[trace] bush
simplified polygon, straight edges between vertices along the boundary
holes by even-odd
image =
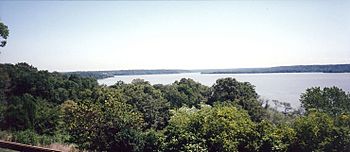
[[[12,139],[9,139],[15,142],[26,144],[35,145],[49,145],[53,143],[64,143],[67,139],[68,138],[67,135],[59,134],[53,136],[47,135],[40,135],[36,133],[32,130],[24,130],[26,131],[22,131],[14,132],[12,135]]]
[[[24,143],[22,144],[38,145],[39,143],[39,138],[37,134],[31,130],[26,130],[24,131],[20,131],[13,133],[13,139],[11,139],[15,142]]]

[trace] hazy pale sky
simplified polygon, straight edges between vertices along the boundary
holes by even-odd
[[[41,69],[52,71],[99,70],[134,69],[198,69],[221,68],[261,67],[284,65],[307,64],[350,63],[350,0],[289,0],[245,1],[241,0],[233,1],[211,1],[113,1],[77,1],[73,2],[65,1],[29,1],[0,1],[0,18],[10,29],[7,47],[0,48],[0,63],[8,63],[27,62]]]

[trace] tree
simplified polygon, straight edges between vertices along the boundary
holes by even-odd
[[[64,75],[57,73],[51,73],[47,71],[42,71],[38,70],[34,67],[26,63],[19,63],[15,65],[8,64],[0,65],[0,101],[12,96],[20,96],[27,93],[35,97],[39,97],[46,100],[52,103],[60,104],[69,99],[76,100],[79,98],[84,98],[88,96],[89,92],[98,86],[96,79],[88,78],[82,78],[78,76],[72,75],[68,77]]]
[[[33,129],[35,121],[37,108],[36,103],[36,99],[32,96],[29,94],[25,94],[22,96],[15,96],[10,98],[9,101],[6,106],[7,106],[4,115],[4,122],[1,122],[4,129],[14,130],[18,130]]]
[[[41,135],[45,134],[46,135],[55,135],[59,130],[60,132],[62,122],[63,122],[61,118],[62,115],[60,110],[58,106],[55,106],[55,105],[44,100],[40,100],[39,98],[36,103],[36,115],[34,123],[34,128],[35,132]]]
[[[199,128],[193,128],[191,127],[191,123],[195,116],[194,115],[198,114],[198,109],[194,108],[195,107],[191,108],[183,107],[174,111],[173,110],[174,114],[169,121],[169,125],[165,128],[164,134],[165,136],[164,147],[164,151],[176,152],[179,151],[204,151],[202,152],[208,151],[208,148],[206,144],[206,139],[203,139],[201,130],[196,130],[198,131],[194,130]]]
[[[215,102],[222,102],[227,101],[242,100],[250,99],[252,98],[257,99],[258,95],[255,91],[254,86],[252,85],[248,82],[239,82],[235,79],[230,77],[226,78],[224,78],[216,80],[216,83],[212,86],[211,91],[210,97],[209,98],[208,103],[212,105]]]
[[[88,100],[77,103],[73,101],[67,101],[63,103],[62,108],[64,115],[64,119],[67,130],[72,137],[71,142],[75,143],[82,149],[86,149],[96,151],[140,151],[143,147],[143,141],[141,131],[143,120],[141,115],[137,111],[133,110],[132,106],[124,102],[120,94],[113,97],[111,96],[104,100],[90,101]]]
[[[306,90],[306,92],[301,95],[301,99],[300,100],[302,104],[306,111],[309,111],[313,109],[317,109],[319,111],[324,112],[332,116],[337,116],[343,113],[350,113],[350,94],[348,94],[344,91],[341,89],[337,87],[329,87],[331,88],[326,87],[322,89],[319,87],[314,87]]]
[[[6,39],[8,38],[9,32],[8,28],[4,23],[0,22],[0,38],[1,36],[0,43],[0,47],[4,47],[5,46],[7,42]]]
[[[328,114],[315,111],[316,112],[311,112],[307,115],[296,119],[294,125],[293,123],[293,128],[294,128],[297,134],[296,135],[296,140],[291,150],[294,151],[330,151],[326,149],[333,144],[334,138],[337,136],[334,136],[333,132],[335,128],[333,119]]]
[[[168,126],[165,131],[166,141],[165,151],[212,151],[210,152],[219,151],[257,151],[259,147],[259,135],[256,131],[254,122],[251,121],[247,113],[232,106],[216,106],[214,107],[203,107],[199,110],[194,108],[190,109],[186,108],[180,108],[171,119]]]
[[[164,135],[163,131],[158,131],[153,129],[149,129],[143,133],[144,139],[144,146],[142,151],[145,152],[155,152],[164,151],[163,147],[164,143]]]
[[[230,78],[226,78],[218,79],[214,85],[210,88],[211,90],[210,95],[208,100],[208,104],[213,105],[216,103],[230,103],[235,105],[238,107],[248,111],[249,114],[254,121],[259,121],[265,116],[265,112],[263,108],[262,107],[262,103],[258,101],[258,95],[255,91],[254,86],[252,85],[248,82],[238,82],[236,79],[228,77]]]
[[[169,118],[169,110],[170,106],[166,99],[163,98],[161,91],[157,89],[148,82],[141,79],[134,79],[131,84],[125,84],[115,85],[111,87],[116,88],[122,92],[124,99],[126,99],[127,103],[131,105],[141,113],[146,124],[146,129],[152,128],[157,129],[161,129],[165,127]]]
[[[173,84],[169,85],[161,86],[159,85],[155,87],[157,87],[162,91],[163,95],[170,103],[172,108],[179,108],[183,106],[187,106],[189,107],[196,106],[198,109],[201,103],[206,103],[209,89],[208,87],[196,82],[192,79],[188,78],[189,79],[183,78],[179,81],[175,81]]]
[[[333,150],[334,151],[350,151],[350,114],[342,114],[335,118],[335,125],[337,126],[333,131],[333,137],[334,135],[333,143],[328,146],[327,149],[329,151]]]
[[[0,103],[4,103],[6,99],[6,93],[10,85],[11,80],[9,74],[5,65],[0,65]]]
[[[288,151],[291,147],[292,143],[294,143],[296,139],[296,133],[294,129],[290,127],[285,125],[281,125],[277,126],[269,122],[264,120],[257,124],[257,131],[259,132],[260,138],[259,136],[260,142],[259,151],[263,152],[267,152],[276,151],[274,152],[281,151]]]

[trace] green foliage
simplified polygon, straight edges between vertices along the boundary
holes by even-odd
[[[14,141],[17,142],[23,143],[26,144],[37,145],[39,142],[39,138],[37,134],[31,130],[26,130],[24,131],[20,131],[15,133],[14,136]]]
[[[265,115],[265,111],[262,107],[262,103],[258,101],[258,97],[257,93],[256,93],[253,85],[252,85],[248,82],[238,82],[236,79],[228,77],[230,78],[226,78],[218,79],[215,84],[211,87],[211,91],[210,96],[208,100],[208,104],[213,105],[217,103],[223,103],[225,102],[232,103],[241,108],[248,111],[249,114],[253,121],[261,121],[262,119]]]
[[[32,129],[34,126],[36,114],[36,105],[34,97],[28,94],[24,94],[24,95],[19,97],[15,96],[10,98],[5,111],[4,116],[4,120],[1,125],[4,129],[23,130],[27,129],[28,128]]]
[[[155,88],[148,82],[140,79],[136,79],[130,84],[124,84],[112,86],[112,87],[116,88],[121,91],[128,104],[130,104],[142,114],[145,121],[145,126],[147,129],[151,128],[160,129],[167,125],[167,122],[169,118],[169,110],[170,106],[168,102],[163,98],[161,91]]]
[[[252,99],[242,100],[237,100],[233,101],[233,104],[237,106],[235,107],[241,108],[247,111],[251,119],[256,122],[259,122],[265,118],[267,114],[266,113],[266,109],[263,108],[261,104],[257,99],[251,98]]]
[[[205,139],[202,139],[197,133],[190,130],[190,122],[195,112],[199,111],[198,110],[194,108],[190,109],[184,107],[179,109],[175,111],[174,115],[170,120],[169,125],[165,128],[165,132],[164,133],[166,138],[165,139],[165,151],[169,151],[173,152],[178,151],[208,151],[206,146],[205,143]]]
[[[248,114],[243,111],[231,106],[218,106],[211,108],[202,108],[201,110],[189,109],[179,109],[171,119],[165,131],[166,139],[166,151],[238,151],[256,151],[258,148],[258,141],[257,143],[258,134],[255,130],[255,125],[249,118]]]
[[[165,98],[170,102],[172,108],[179,108],[183,106],[187,106],[190,107],[194,106],[198,108],[199,108],[200,103],[206,103],[207,101],[207,97],[209,92],[209,88],[189,78],[188,79],[184,78],[183,78],[179,81],[175,81],[173,84],[164,86],[157,86],[158,88],[162,90],[163,93]]]
[[[306,110],[306,111],[310,111],[312,109],[316,109],[322,112],[324,112],[333,116],[335,116],[339,115],[343,113],[350,113],[350,94],[346,94],[342,89],[335,87],[329,87],[331,88],[326,87],[322,89],[319,87],[316,87],[308,89],[307,88],[306,92],[301,95],[301,99],[300,100],[303,106]]]
[[[23,137],[24,140],[26,134],[31,135],[31,134],[24,131],[28,130],[35,135],[40,136],[39,144],[40,140],[47,141],[54,141],[61,136],[66,136],[62,130],[63,126],[62,122],[60,109],[58,105],[64,101],[70,99],[79,99],[86,98],[91,96],[91,91],[98,87],[97,81],[89,78],[82,78],[75,76],[66,77],[56,72],[52,73],[45,71],[39,71],[34,67],[26,63],[19,63],[15,65],[7,64],[0,64],[0,126],[2,130],[11,130],[9,131],[18,133],[18,138]],[[30,136],[34,142],[37,136]]]
[[[39,71],[32,66],[25,63],[19,63],[15,65],[4,64],[6,65],[0,65],[0,69],[5,73],[0,74],[1,81],[2,87],[0,90],[8,97],[15,96],[20,96],[27,93],[35,97],[39,97],[53,103],[60,104],[69,99],[79,99],[81,93],[87,90],[91,90],[99,85],[96,80],[89,78],[81,78],[73,75],[69,77],[66,77],[60,74],[56,73],[50,73],[46,71]],[[6,98],[3,99],[6,101]]]
[[[337,143],[333,143],[334,139],[334,131],[335,127],[333,119],[328,115],[326,113],[314,112],[310,112],[308,115],[303,117],[297,118],[293,126],[293,127],[297,133],[296,138],[297,136],[297,140],[293,146],[293,150],[302,151],[327,151],[327,147],[331,146]]]
[[[9,87],[10,83],[10,78],[7,72],[6,71],[5,67],[0,65],[0,103],[4,103],[6,98],[6,89]]]
[[[281,125],[277,126],[267,121],[261,121],[257,126],[257,131],[259,132],[260,136],[260,142],[259,151],[263,152],[282,151],[287,151],[291,148],[291,144],[295,142],[296,138],[296,133],[293,128],[287,127],[289,126]]]
[[[236,100],[244,100],[251,99],[251,98],[255,99],[258,97],[257,93],[256,93],[253,85],[252,85],[248,82],[239,82],[235,79],[230,77],[226,78],[218,79],[214,85],[212,87],[211,94],[209,98],[208,103],[212,105],[215,102],[233,101]]]
[[[137,79],[128,84],[121,81],[110,87],[98,85],[95,79],[85,78],[72,74],[66,76],[55,72],[39,71],[34,67],[25,63],[13,64],[0,64],[0,118],[0,138],[18,142],[37,145],[44,145],[56,142],[68,142],[76,144],[82,149],[92,151],[144,151],[148,152],[159,151],[276,151],[350,151],[350,135],[349,94],[336,87],[322,89],[318,88],[308,89],[301,97],[301,101],[306,111],[305,115],[300,109],[296,111],[287,103],[274,101],[275,107],[270,107],[268,102],[263,103],[258,97],[253,85],[247,82],[239,82],[232,78],[218,79],[214,85],[209,88],[191,79],[182,79],[169,85],[152,85],[148,82],[141,79]]]
[[[39,134],[51,135],[52,136],[59,132],[63,121],[61,118],[61,114],[62,115],[59,107],[57,106],[55,106],[51,103],[47,102],[43,100],[40,100],[36,102],[36,114],[34,126],[34,130]]]
[[[0,22],[0,36],[2,39],[0,42],[0,47],[4,47],[6,44],[7,43],[6,40],[8,37],[9,33],[8,26],[7,27],[4,23]]]
[[[153,129],[149,129],[151,130],[147,130],[144,134],[144,146],[142,151],[145,152],[150,152],[163,151],[164,149],[164,143],[165,137],[162,131],[157,131]]]
[[[12,141],[26,144],[35,145],[48,145],[52,143],[63,143],[66,139],[67,138],[66,135],[56,135],[52,136],[48,135],[40,135],[36,133],[34,132],[36,131],[30,130],[29,129],[27,130],[15,132],[12,135]]]
[[[110,96],[105,100],[89,101],[84,101],[77,103],[71,101],[67,101],[61,106],[64,113],[64,118],[67,130],[72,137],[71,141],[77,144],[80,148],[85,149],[101,151],[109,151],[117,149],[121,151],[137,151],[141,149],[143,144],[141,132],[143,121],[142,116],[137,112],[133,110],[132,106],[126,103],[122,100],[121,95],[116,95]]]
[[[54,105],[43,100],[39,98],[36,98],[27,93],[22,96],[14,96],[10,98],[8,103],[5,108],[3,116],[3,120],[1,123],[2,128],[7,129],[14,130],[18,130],[35,129],[36,133],[41,134],[54,135],[59,129],[61,120],[60,117],[59,108],[54,106]]]

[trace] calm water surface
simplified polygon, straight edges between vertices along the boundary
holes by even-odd
[[[152,84],[172,84],[175,80],[179,80],[182,78],[190,78],[205,85],[210,86],[214,84],[216,80],[220,78],[231,77],[235,78],[239,81],[249,82],[254,85],[257,92],[262,98],[272,100],[277,100],[285,102],[289,102],[293,107],[297,107],[300,105],[299,98],[301,94],[308,88],[316,86],[325,87],[336,86],[341,88],[347,92],[350,92],[350,73],[285,73],[263,74],[211,74],[189,73],[185,73],[181,74],[173,74],[151,75],[143,75],[115,76],[115,77],[98,80],[99,84],[113,85],[115,83],[120,80],[129,83],[134,79],[139,78],[148,81]]]

